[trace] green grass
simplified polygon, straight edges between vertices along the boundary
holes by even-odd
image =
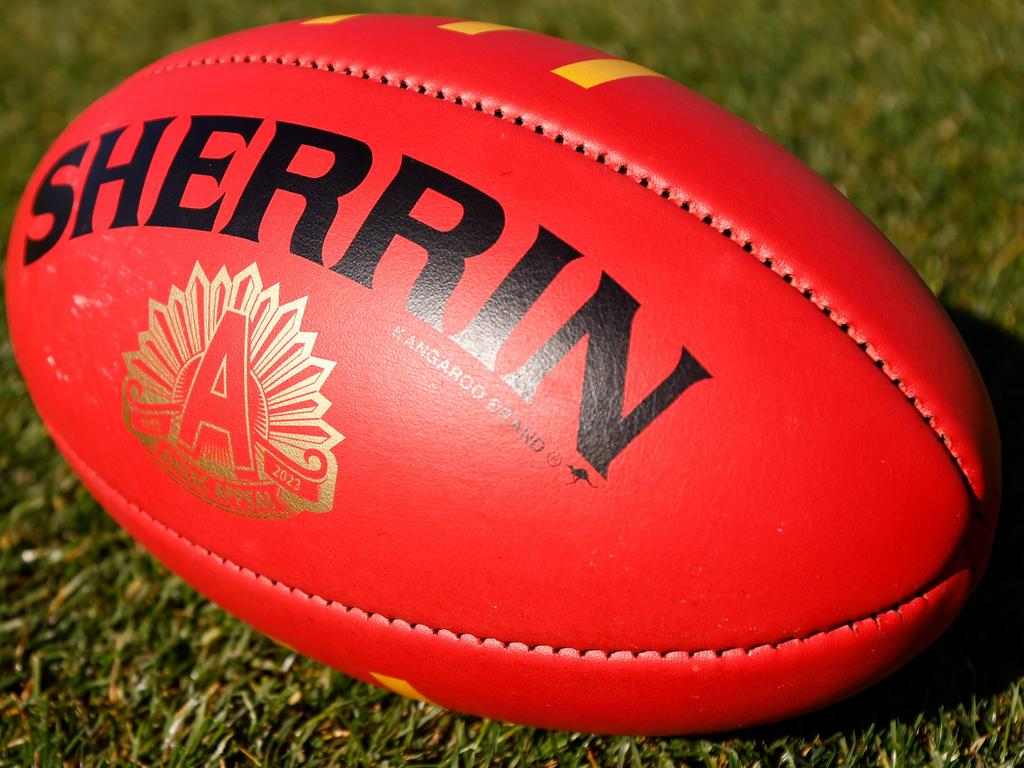
[[[482,18],[535,29],[599,47],[655,68],[711,97],[784,144],[850,197],[905,253],[955,316],[986,377],[1000,417],[1007,471],[1003,509],[991,571],[955,626],[927,652],[880,686],[823,712],[774,726],[711,738],[606,738],[529,729],[454,714],[387,694],[305,660],[261,637],[203,599],[162,568],[113,523],[84,491],[55,450],[29,404],[4,328],[0,329],[0,510],[0,765],[116,764],[167,765],[600,765],[802,766],[1011,765],[1024,763],[1024,575],[1021,571],[1024,431],[1024,8],[1020,1],[821,4],[645,2],[631,8],[620,2],[449,0],[353,2],[348,8],[296,1],[256,5],[244,0],[37,2],[0,4],[0,234],[6,239],[20,189],[48,144],[81,108],[153,58],[204,38],[278,19],[354,10],[396,10]]]

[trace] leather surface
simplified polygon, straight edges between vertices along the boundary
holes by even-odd
[[[86,110],[55,143],[30,182],[13,229],[8,261],[8,310],[16,354],[35,403],[63,452],[110,513],[167,564],[211,598],[272,636],[355,676],[400,678],[433,702],[472,712],[540,725],[618,732],[680,732],[746,725],[802,712],[858,690],[907,660],[946,627],[983,570],[999,504],[999,445],[991,407],[967,350],[927,288],[887,241],[836,192],[755,130],[667,78],[634,75],[584,88],[551,70],[606,55],[529,32],[499,29],[471,35],[442,27],[449,19],[359,16],[326,25],[281,24],[210,41],[153,65]],[[311,354],[335,364],[318,391],[331,404],[322,418],[345,438],[332,449],[338,473],[328,509],[269,521],[215,508],[163,471],[126,423],[126,361],[151,323],[150,305],[185,287],[197,264],[205,276],[257,267],[264,286],[278,285],[281,304],[305,298],[301,329],[316,334]],[[336,271],[368,215],[403,166],[403,155],[442,171],[500,203],[505,223],[496,244],[468,260],[437,325],[409,311],[409,300],[427,263],[423,249],[400,237],[391,244],[367,287]],[[508,380],[598,289],[606,274],[638,301],[625,368],[624,413],[629,413],[671,373],[684,346],[709,374],[685,390],[601,471],[578,451],[588,342],[581,342],[543,376],[528,402]],[[223,233],[274,133],[278,120],[363,141],[373,153],[367,178],[342,197],[323,245],[323,265],[289,251],[304,201],[288,191],[273,195],[255,241]],[[100,185],[90,233],[70,239],[71,224],[47,254],[25,265],[25,238],[40,238],[51,222],[30,208],[54,161],[87,141],[81,164],[59,175],[79,196],[102,134],[127,125],[110,162],[126,162],[148,121],[173,117],[157,146],[141,193],[140,226],[114,226],[120,183]],[[459,338],[537,237],[541,226],[579,251],[509,334],[490,369]],[[222,199],[212,232],[146,224],[190,121],[196,114],[259,118],[250,141],[221,134],[204,151],[231,157],[222,181],[194,176],[182,201],[195,209]],[[462,210],[433,191],[418,202],[412,215],[441,231],[457,226]],[[307,151],[291,169],[312,177],[325,172],[324,156]],[[466,375],[457,379],[438,367],[446,358]],[[583,482],[568,467],[590,467]]]

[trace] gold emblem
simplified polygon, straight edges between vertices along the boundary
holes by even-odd
[[[189,491],[219,508],[248,517],[285,518],[303,511],[324,512],[332,507],[338,469],[333,449],[344,437],[323,419],[331,404],[320,391],[336,363],[312,355],[317,333],[302,330],[306,296],[281,305],[278,284],[265,288],[255,263],[232,277],[223,267],[211,281],[197,262],[184,290],[174,286],[165,305],[150,299],[148,329],[139,334],[138,350],[124,354],[127,371],[123,386],[125,424],[146,447],[160,468]]]

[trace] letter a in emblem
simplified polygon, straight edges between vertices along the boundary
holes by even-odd
[[[125,424],[169,477],[205,503],[249,518],[282,519],[304,512],[324,513],[333,510],[338,468],[335,449],[344,437],[324,418],[331,404],[321,391],[336,363],[313,355],[316,332],[303,329],[307,296],[280,303],[281,285],[265,286],[255,263],[232,276],[224,266],[210,279],[196,262],[184,289],[172,285],[166,303],[149,300],[149,327],[138,335],[138,349],[124,354],[126,373],[123,383]]]
[[[249,320],[248,315],[229,309],[224,314],[203,355],[187,395],[181,419],[180,440],[200,451],[199,439],[211,447],[222,446],[226,436],[228,451],[236,468],[253,469],[252,437],[249,422],[250,405],[249,378]]]

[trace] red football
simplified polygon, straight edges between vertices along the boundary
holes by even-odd
[[[94,495],[133,536],[196,588],[258,629],[346,673],[449,708],[529,724],[600,732],[675,733],[732,728],[790,716],[847,696],[905,663],[949,625],[983,571],[995,524],[1000,483],[998,436],[987,394],[965,346],[925,285],[880,233],[828,185],[760,133],[693,92],[644,68],[577,45],[500,25],[435,18],[355,15],[273,25],[203,43],[137,73],[74,120],[43,159],[16,214],[7,265],[8,318],[19,364],[54,441]]]

